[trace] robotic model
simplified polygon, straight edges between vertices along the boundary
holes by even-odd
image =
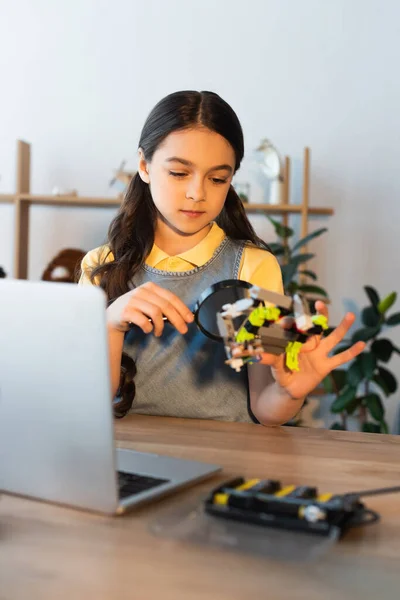
[[[227,357],[226,363],[239,372],[244,365],[260,361],[262,352],[278,355],[286,352],[286,366],[292,370],[299,370],[298,355],[302,346],[310,336],[322,334],[323,330],[328,328],[327,319],[321,315],[311,315],[307,299],[297,294],[291,297],[262,289],[257,286],[252,286],[246,292],[247,297],[241,299],[231,304],[225,304],[217,315],[217,325],[224,344]]]

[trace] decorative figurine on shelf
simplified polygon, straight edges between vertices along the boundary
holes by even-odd
[[[125,171],[124,168],[127,161],[122,161],[121,165],[120,165],[119,169],[115,170],[115,174],[110,183],[110,187],[115,187],[122,194],[124,194],[136,172],[134,171]]]
[[[82,260],[86,253],[84,250],[69,248],[61,251],[53,258],[46,268],[42,276],[43,281],[71,283],[77,283],[77,274]]]
[[[328,326],[326,317],[319,315],[311,315],[307,299],[297,294],[291,297],[264,290],[256,286],[251,286],[246,292],[247,297],[242,298],[231,304],[225,304],[217,315],[217,323],[220,334],[223,339],[227,356],[226,364],[230,365],[234,370],[239,371],[245,364],[259,361],[262,353],[279,354],[286,352],[286,366],[292,370],[299,370],[298,359],[298,354],[302,346],[311,335],[321,334]]]
[[[283,174],[283,166],[281,157],[275,146],[267,139],[263,139],[256,151],[262,154],[260,165],[263,172],[270,181],[270,190],[269,203],[274,205],[281,204],[283,197],[283,185],[284,181]]]

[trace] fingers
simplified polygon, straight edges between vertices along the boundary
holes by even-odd
[[[329,321],[329,313],[327,305],[323,302],[318,300],[315,304],[315,308],[318,314],[325,316]]]
[[[144,332],[147,333],[154,329],[154,334],[158,337],[161,335],[164,327],[164,317],[181,333],[184,334],[188,331],[187,323],[194,321],[193,315],[186,305],[173,293],[152,283],[146,283],[129,293],[128,301],[125,306],[123,313],[123,319],[139,325]],[[141,313],[145,320],[147,316],[147,323],[145,326],[142,318],[139,319],[141,324],[138,323],[138,317],[137,313]],[[150,318],[152,323],[148,322]]]
[[[138,313],[140,313],[150,326],[150,329],[146,326],[145,330],[141,325],[139,325],[145,333],[154,330],[154,334],[158,337],[161,335],[164,327],[163,314],[160,308],[155,304],[142,298],[138,297],[128,304],[124,312],[123,317],[133,323],[137,324],[131,317],[132,312],[134,316]],[[148,320],[151,319],[151,322]]]
[[[335,369],[340,366],[352,360],[357,356],[362,353],[366,346],[365,342],[358,342],[350,348],[336,355],[330,359],[331,370]]]
[[[175,308],[175,309],[182,317],[187,323],[193,322],[194,318],[193,313],[189,309],[182,301],[178,296],[168,290],[150,282],[143,285],[142,288],[150,291],[166,301]]]
[[[320,342],[320,336],[314,335],[313,335],[303,344],[301,348],[301,352],[310,352],[315,350],[319,344]]]
[[[153,330],[153,326],[146,315],[142,312],[134,309],[129,310],[129,316],[126,321],[137,326],[145,333],[148,334]]]
[[[272,367],[277,365],[280,359],[281,360],[282,359],[282,355],[276,355],[268,353],[262,353],[261,355],[261,359],[259,363],[260,364],[268,365]]]
[[[183,302],[176,296],[167,290],[160,288],[161,292],[154,292],[144,288],[141,292],[140,297],[156,306],[161,315],[161,319],[163,314],[167,319],[179,332],[183,334],[187,332],[187,323],[192,322],[194,318],[193,315]],[[161,324],[161,333],[164,326],[164,321]]]
[[[338,326],[325,338],[321,341],[321,345],[326,353],[329,353],[336,345],[342,341],[355,321],[355,315],[352,313],[347,313]]]

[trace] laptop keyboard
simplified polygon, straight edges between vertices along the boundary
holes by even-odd
[[[169,482],[169,480],[136,474],[129,473],[121,471],[118,471],[118,478],[119,496],[121,500],[127,497],[141,493],[141,492],[149,490]]]

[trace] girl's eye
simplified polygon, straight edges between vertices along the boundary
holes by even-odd
[[[216,184],[223,184],[227,183],[227,180],[216,178],[212,178],[212,182]]]
[[[186,176],[188,174],[180,172],[176,172],[170,171],[169,174],[174,177],[181,178]]]

